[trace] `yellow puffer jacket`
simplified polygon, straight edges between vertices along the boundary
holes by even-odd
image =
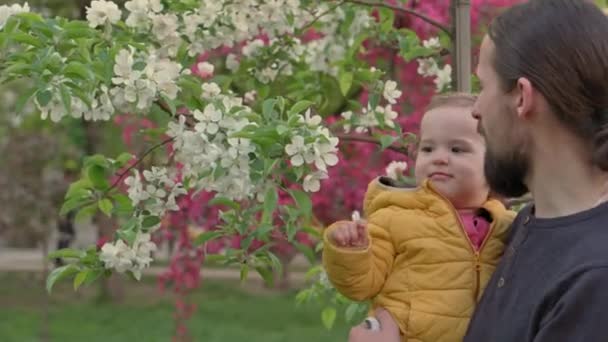
[[[453,206],[433,189],[428,180],[417,189],[404,189],[390,186],[390,179],[379,178],[370,183],[364,202],[364,212],[367,219],[370,247],[358,250],[339,248],[328,241],[329,234],[339,222],[327,228],[324,235],[323,263],[332,284],[346,297],[359,301],[372,299],[372,309],[379,307],[386,308],[397,322],[403,335],[402,341],[445,342],[462,341],[475,306],[503,252],[507,232],[515,214],[505,209],[502,203],[496,200],[488,200],[482,208],[492,221],[488,234],[479,251],[475,251]]]

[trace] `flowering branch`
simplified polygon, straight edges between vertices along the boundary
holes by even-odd
[[[127,169],[120,173],[118,177],[107,191],[108,192],[115,188],[124,177],[126,175],[134,168],[142,162],[144,158],[155,150],[162,146],[163,146],[173,141],[175,138],[171,137],[166,139],[159,143],[153,146],[142,154],[142,155],[138,157],[136,162],[132,165],[127,168]]]
[[[453,38],[453,34],[449,28],[441,23],[421,13],[411,9],[389,4],[385,3],[381,1],[365,0],[345,0],[348,2],[368,6],[382,7],[387,8],[403,13],[415,16],[428,23],[438,28],[447,33],[449,37]]]
[[[369,136],[357,135],[353,135],[340,133],[333,134],[341,140],[339,141],[348,141],[363,142],[381,145],[381,142],[377,139]],[[399,146],[391,145],[386,148],[410,157],[408,148],[404,146]]]
[[[308,23],[299,30],[301,31],[306,30],[316,23],[320,18],[329,13],[333,11],[337,8],[349,0],[340,0],[336,5],[332,7],[321,13],[313,18],[313,20]]]

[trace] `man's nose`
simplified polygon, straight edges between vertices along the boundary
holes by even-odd
[[[481,116],[480,112],[475,109],[473,109],[471,115],[472,113],[473,118],[477,120],[481,120]]]

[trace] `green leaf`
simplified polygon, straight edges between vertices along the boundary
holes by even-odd
[[[111,217],[111,215],[113,208],[113,202],[106,198],[102,198],[98,203],[98,206],[101,211],[109,217]]]
[[[249,269],[248,265],[244,263],[244,264],[241,265],[240,275],[240,279],[242,283],[243,282],[247,279]]]
[[[352,320],[359,310],[360,304],[358,303],[353,303],[349,304],[345,311],[345,318],[347,322],[351,322]]]
[[[261,224],[255,231],[255,236],[259,239],[266,240],[268,237],[268,233],[274,229],[274,226],[270,224]]]
[[[160,218],[157,216],[148,216],[144,218],[142,222],[142,227],[145,228],[149,228],[155,226],[161,222]]]
[[[90,197],[92,194],[90,188],[92,185],[88,179],[82,179],[75,182],[70,185],[65,197],[67,199],[78,197]]]
[[[51,293],[53,287],[56,282],[62,279],[70,276],[79,272],[79,268],[76,265],[70,264],[54,269],[51,273],[47,278],[46,283],[46,289],[48,293]]]
[[[263,279],[267,286],[272,287],[274,286],[274,275],[271,269],[267,267],[263,267],[259,266],[255,268],[258,273]]]
[[[308,261],[312,264],[314,264],[317,260],[316,256],[312,248],[309,247],[303,244],[296,242],[293,243],[297,250],[301,252],[303,255],[307,257]]]
[[[18,62],[16,63],[11,65],[3,70],[3,73],[7,75],[15,74],[27,76],[27,74],[31,71],[32,67],[31,64],[23,62]]]
[[[124,213],[129,213],[133,211],[133,207],[132,202],[129,197],[123,194],[117,194],[113,196],[117,212]]]
[[[277,100],[272,99],[268,99],[263,102],[263,115],[266,119],[270,119],[273,117],[274,113],[274,108],[276,101]]]
[[[72,258],[79,259],[85,256],[86,254],[85,252],[77,249],[69,248],[66,248],[55,251],[54,251],[48,254],[48,259],[63,258]]]
[[[169,109],[172,115],[175,115],[176,113],[176,106],[175,101],[174,101],[163,95],[161,95],[161,99],[162,98]]]
[[[383,135],[381,136],[380,137],[381,149],[383,150],[392,145],[398,138],[388,135]]]
[[[217,196],[208,202],[209,207],[210,206],[214,206],[219,205],[228,207],[232,208],[236,210],[240,210],[240,205],[236,202],[232,200],[225,197]]]
[[[301,100],[294,104],[291,108],[288,113],[289,118],[290,117],[296,114],[300,113],[309,107],[314,104],[314,102],[306,100]]]
[[[304,289],[297,293],[295,300],[297,305],[301,305],[309,301],[311,294],[312,289]]]
[[[325,326],[327,330],[330,330],[333,326],[335,321],[336,315],[336,309],[333,307],[326,307],[322,312],[321,317],[323,325]]]
[[[386,8],[381,8],[379,9],[380,19],[380,27],[382,32],[386,33],[390,32],[393,28],[395,13],[392,9]]]
[[[277,124],[276,130],[278,134],[282,135],[288,132],[290,128],[284,125],[279,124],[278,126]]]
[[[62,100],[63,103],[65,108],[68,115],[71,115],[71,105],[72,107],[71,100],[71,95],[69,91],[65,85],[61,83],[60,88],[60,92]]]
[[[197,238],[193,241],[193,245],[198,246],[202,245],[207,242],[215,239],[223,235],[223,233],[219,231],[207,231],[196,237]]]
[[[90,28],[85,22],[77,21],[70,21],[63,26],[66,38],[73,39],[83,38],[95,36],[96,32],[95,30]]]
[[[289,222],[285,224],[285,228],[287,235],[287,241],[291,243],[292,243],[296,233],[297,233],[297,226],[290,222]]]
[[[351,88],[353,81],[353,73],[351,72],[343,72],[345,73],[341,73],[339,77],[339,81],[340,89],[343,95],[346,96]]]
[[[266,192],[264,199],[263,210],[262,222],[266,223],[270,223],[272,220],[272,216],[276,208],[278,202],[278,198],[277,189],[274,187],[270,187]]]
[[[106,157],[100,154],[96,154],[86,158],[84,165],[87,166],[96,165],[100,166],[104,168],[108,168],[110,165]]]
[[[44,43],[39,40],[32,35],[20,32],[16,32],[11,35],[11,39],[18,42],[34,46],[35,47],[40,48],[44,46]]]
[[[97,269],[89,269],[87,273],[87,275],[84,281],[84,284],[87,285],[91,284],[93,282],[97,279],[103,274],[104,274],[105,270],[104,268],[101,268]]]
[[[269,258],[270,259],[272,268],[274,269],[277,275],[279,275],[283,274],[283,266],[279,258],[273,253],[269,251],[266,252],[266,253]]]
[[[128,245],[132,245],[134,242],[137,235],[137,232],[133,230],[118,230],[116,233],[120,239],[122,239],[127,242]]]
[[[19,97],[16,102],[15,109],[15,114],[18,114],[17,115],[22,113],[25,106],[31,98],[36,92],[38,88],[31,88],[19,96]]]
[[[372,93],[369,99],[369,104],[371,108],[371,110],[375,110],[379,103],[380,99],[380,95],[376,93]]]
[[[94,203],[84,207],[79,210],[75,217],[75,222],[81,222],[93,216],[97,211],[98,207],[96,203]]]
[[[312,213],[312,203],[308,194],[302,191],[298,190],[290,190],[290,194],[296,203],[300,212],[300,213],[304,214],[307,218],[310,218]]]
[[[67,214],[73,210],[83,206],[91,203],[91,197],[86,196],[88,197],[72,197],[65,201],[62,206],[60,210],[60,215],[63,216]]]
[[[74,290],[78,290],[78,289],[81,285],[86,279],[90,270],[86,269],[84,270],[79,272],[74,279],[73,285],[74,289]]]
[[[125,153],[120,154],[116,159],[116,160],[117,165],[115,166],[121,167],[123,166],[130,161],[133,157],[134,156],[130,153],[125,152]]]
[[[65,68],[63,71],[66,75],[67,76],[75,75],[84,80],[88,80],[92,79],[92,74],[82,63],[74,62],[70,62]]]
[[[96,165],[90,165],[87,170],[87,174],[88,178],[96,189],[101,190],[105,190],[109,188],[109,184],[106,178],[105,170],[102,166]]]
[[[39,105],[43,107],[47,105],[51,101],[52,97],[52,93],[48,90],[42,90],[44,91],[39,91],[36,96],[37,100]]]

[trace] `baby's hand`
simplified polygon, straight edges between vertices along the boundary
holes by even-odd
[[[340,223],[330,234],[330,239],[337,247],[357,247],[355,248],[366,247],[369,245],[367,229],[367,225],[365,221],[360,221],[354,222],[350,221]]]

